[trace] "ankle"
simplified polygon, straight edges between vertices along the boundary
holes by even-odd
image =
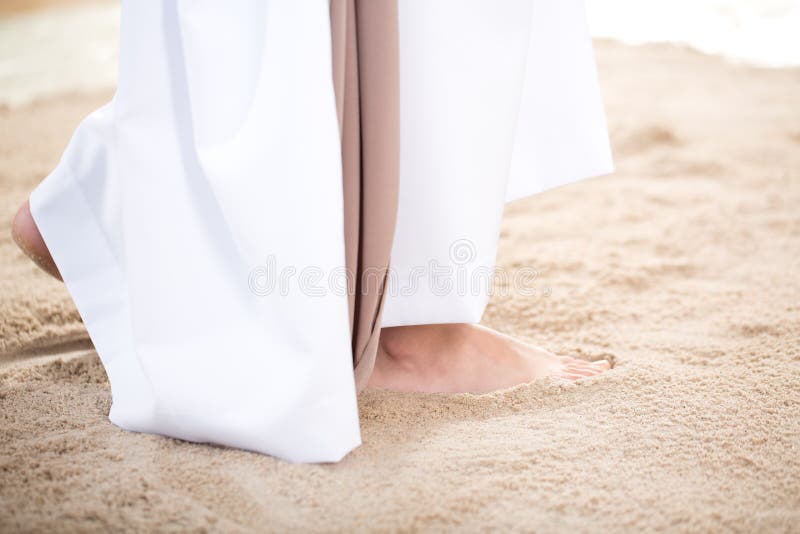
[[[381,351],[390,359],[399,364],[410,367],[423,362],[428,366],[438,360],[440,355],[457,351],[468,341],[470,332],[469,327],[472,325],[462,324],[434,324],[432,325],[419,325],[385,328],[381,332],[379,343]]]
[[[381,329],[378,352],[380,357],[393,365],[408,366],[419,357],[414,351],[415,345],[412,327],[393,327]]]

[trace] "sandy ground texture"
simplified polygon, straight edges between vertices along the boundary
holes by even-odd
[[[0,531],[70,530],[105,531],[125,524],[130,530],[309,531],[391,530],[608,531],[800,531],[800,70],[768,70],[734,65],[684,49],[667,46],[629,47],[601,41],[597,48],[618,172],[526,199],[507,207],[499,263],[506,270],[532,265],[539,270],[536,296],[497,295],[485,315],[486,324],[563,353],[611,357],[617,367],[599,378],[566,384],[546,380],[490,395],[416,395],[366,391],[360,399],[364,445],[336,465],[291,465],[266,456],[121,431],[106,420],[110,399],[108,383],[64,287],[40,274],[11,244],[7,223],[30,189],[54,166],[76,122],[110,95],[74,95],[0,113],[0,423]],[[84,346],[72,356],[43,356]]]

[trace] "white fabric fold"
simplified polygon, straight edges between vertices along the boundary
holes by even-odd
[[[341,168],[337,119],[333,95],[327,1],[192,2],[125,2],[122,10],[120,84],[112,104],[91,116],[79,127],[58,169],[31,195],[32,212],[79,309],[111,380],[113,403],[110,419],[123,428],[249,449],[295,461],[336,461],[360,443],[346,296],[329,292],[319,295],[293,289],[298,273],[285,291],[254,291],[252,273],[272,259],[300,273],[305,269],[329,271],[344,264]]]

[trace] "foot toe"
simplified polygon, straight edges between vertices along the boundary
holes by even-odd
[[[562,370],[559,374],[559,376],[566,379],[573,380],[594,376],[607,371],[610,367],[609,361],[603,360],[592,362],[580,359],[569,357],[560,357],[562,364]]]
[[[573,373],[565,370],[558,375],[561,378],[574,381],[579,379],[584,378],[584,376],[579,374]]]
[[[611,365],[609,361],[604,359],[603,360],[599,360],[591,362],[590,363],[594,366],[603,370],[603,371],[611,369]]]
[[[592,376],[598,374],[599,370],[592,369],[588,368],[578,367],[571,367],[566,370],[571,373],[586,377],[587,376]]]

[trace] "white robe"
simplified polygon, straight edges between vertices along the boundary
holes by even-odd
[[[107,371],[112,391],[111,421],[123,428],[248,449],[295,461],[337,461],[360,444],[346,296],[339,278],[344,266],[341,157],[333,87],[328,0],[161,0],[123,0],[118,89],[111,102],[82,121],[57,168],[31,195],[31,210]],[[399,0],[400,68],[400,189],[391,281],[383,315],[383,326],[480,321],[489,290],[463,292],[432,285],[426,268],[477,271],[493,268],[504,202],[585,177],[611,172],[610,150],[582,0]]]

